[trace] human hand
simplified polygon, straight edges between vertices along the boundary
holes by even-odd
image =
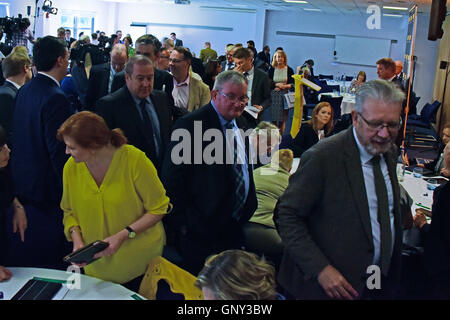
[[[109,243],[109,245],[106,249],[94,255],[94,258],[98,258],[106,256],[110,256],[117,252],[125,240],[128,239],[128,231],[124,229],[124,230],[121,231],[112,236],[108,237],[102,241]]]
[[[418,163],[417,166],[423,168],[425,167],[424,164],[420,163]]]
[[[423,227],[427,222],[425,213],[419,209],[417,211],[416,209],[416,214],[415,214],[413,219],[414,223],[414,225],[418,227],[419,229]]]
[[[25,235],[25,231],[27,228],[27,221],[26,212],[23,206],[21,205],[13,205],[14,209],[13,218],[13,233],[16,233],[18,230],[20,234],[21,241],[24,242]]]
[[[442,171],[440,172],[443,176],[450,177],[450,170],[446,169],[448,168],[444,168],[440,170]]]
[[[328,265],[319,273],[318,278],[319,283],[322,287],[328,296],[333,299],[341,299],[352,300],[359,296],[358,292],[352,287],[337,269],[330,265]]]
[[[255,107],[260,111],[264,110],[263,109],[262,106],[258,105],[252,105]]]
[[[10,279],[12,275],[11,271],[10,271],[6,268],[2,266],[0,266],[0,282],[3,281]]]
[[[274,90],[275,91],[277,92],[281,90],[279,87],[275,87]]]

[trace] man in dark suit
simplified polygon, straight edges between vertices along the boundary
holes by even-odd
[[[271,65],[270,56],[270,48],[267,44],[263,47],[263,51],[259,52],[256,57],[255,64],[256,67],[261,69],[266,72],[267,72]]]
[[[144,55],[152,61],[154,66],[156,66],[160,56],[161,42],[154,36],[150,34],[146,34],[138,38],[135,45],[136,47],[135,55]],[[172,106],[173,104],[172,92],[173,88],[173,79],[171,74],[165,71],[154,68],[154,79],[153,88],[157,90],[165,91],[170,99]],[[112,93],[119,89],[126,85],[125,76],[125,70],[116,74],[113,80],[111,91]]]
[[[221,63],[222,67],[222,73],[223,71],[232,70],[235,66],[233,56],[235,46],[231,44],[226,47],[226,60]]]
[[[3,86],[0,87],[0,124],[6,132],[6,140],[9,146],[12,146],[11,140],[12,130],[12,125],[15,99],[19,88],[27,82],[31,80],[32,76],[31,60],[28,55],[16,51],[15,53],[11,54],[3,60],[2,65],[3,70],[6,80]]]
[[[86,110],[93,110],[93,107],[99,99],[113,92],[112,87],[113,79],[115,74],[123,70],[128,58],[128,51],[124,44],[116,44],[112,49],[110,55],[111,62],[102,64],[95,65],[91,68],[86,96]]]
[[[76,39],[72,37],[71,36],[71,29],[65,29],[65,40],[69,48],[70,48],[70,47],[75,40],[76,42]]]
[[[183,266],[193,274],[198,274],[207,256],[229,249],[239,249],[244,245],[243,224],[249,220],[256,208],[257,204],[251,166],[248,162],[248,154],[245,142],[238,129],[246,130],[245,123],[240,117],[247,101],[247,82],[241,73],[233,71],[219,73],[212,91],[212,102],[178,120],[175,125],[172,135],[172,140],[166,153],[163,170],[163,183],[174,206],[174,211],[167,222],[170,228],[174,228],[180,238],[179,249],[184,262]],[[214,134],[214,141],[221,141],[212,152],[210,140],[206,141],[202,139],[204,133]]]
[[[248,81],[248,95],[250,98],[248,105],[257,108],[259,112],[256,118],[249,114],[251,113],[244,112],[244,116],[247,121],[249,126],[253,128],[257,125],[262,117],[264,111],[270,107],[271,101],[270,80],[267,74],[261,70],[253,67],[253,54],[248,48],[239,48],[234,52],[233,56],[235,64],[234,70],[238,71],[244,74]]]
[[[68,158],[65,152],[65,145],[56,139],[57,130],[67,118],[71,116],[70,104],[60,87],[60,83],[66,74],[69,62],[69,54],[64,40],[49,35],[37,41],[33,48],[33,61],[38,73],[34,78],[20,89],[17,95],[14,109],[12,142],[14,151],[11,158],[12,175],[16,196],[23,205],[26,215],[25,222],[28,226],[23,240],[9,228],[7,234],[5,265],[29,267],[58,268],[64,269],[68,266],[61,259],[72,250],[64,235],[62,222],[63,214],[60,208],[60,202],[62,194],[62,178],[63,168]],[[12,215],[7,215],[7,226],[13,223]]]
[[[174,42],[174,47],[183,47],[183,41],[181,39],[177,39],[176,36],[176,35],[173,31],[170,35],[170,37]]]
[[[384,80],[373,80],[362,85],[357,94],[355,107],[352,112],[353,126],[346,130],[315,145],[303,154],[297,172],[292,176],[288,187],[280,199],[274,218],[279,233],[285,245],[285,250],[279,273],[279,281],[282,287],[297,299],[320,299],[393,298],[399,280],[401,268],[402,223],[399,198],[399,186],[396,174],[396,149],[393,143],[400,125],[401,104],[405,95],[397,88]]]
[[[105,120],[108,125],[111,129],[118,128],[122,129],[129,143],[142,150],[153,163],[159,173],[168,139],[171,126],[171,121],[169,109],[169,101],[165,92],[153,90],[153,85],[154,71],[153,62],[148,58],[142,55],[137,55],[129,60],[125,69],[126,75],[126,85],[110,95],[100,99],[96,105],[96,110]]]

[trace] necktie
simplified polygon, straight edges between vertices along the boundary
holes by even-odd
[[[233,66],[233,63],[229,63],[228,62],[227,67],[228,65],[227,70],[231,70]]]
[[[244,75],[248,81],[249,72],[248,74],[248,72],[244,72]]]
[[[390,255],[392,240],[390,217],[387,189],[380,165],[380,156],[374,156],[371,160],[373,166],[373,170],[375,186],[377,198],[377,208],[378,206],[377,215],[378,221],[380,225],[381,247],[380,259],[381,269],[382,273],[387,276],[389,269],[391,259]]]
[[[147,103],[145,99],[142,99],[139,105],[141,110],[143,121],[144,131],[145,137],[147,141],[150,146],[150,157],[156,168],[158,165],[157,156],[155,142],[155,138],[154,134],[153,127],[151,120],[146,109],[146,103]]]
[[[237,136],[233,133],[233,167],[234,175],[235,197],[235,202],[233,208],[232,216],[237,220],[239,220],[239,212],[244,204],[245,196],[245,184],[243,176],[243,169],[242,164],[239,164],[237,160],[238,158],[238,153]],[[234,126],[232,122],[228,122],[225,127],[230,130],[233,130]]]

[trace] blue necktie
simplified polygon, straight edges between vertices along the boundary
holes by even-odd
[[[245,196],[245,185],[243,173],[243,168],[242,164],[238,163],[238,153],[237,136],[233,133],[233,166],[234,176],[235,198],[235,202],[233,208],[232,216],[237,220],[240,218],[239,213],[240,210],[244,204]],[[233,130],[234,126],[232,122],[229,122],[225,125],[226,129]]]
[[[143,121],[144,129],[144,133],[147,141],[150,146],[150,153],[149,157],[156,167],[159,165],[156,151],[155,140],[153,125],[146,109],[146,103],[147,103],[145,99],[142,99],[139,105],[141,110]]]

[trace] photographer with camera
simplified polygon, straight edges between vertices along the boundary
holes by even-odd
[[[12,45],[13,47],[18,46],[25,46],[27,49],[29,54],[28,41],[29,41],[34,44],[34,38],[30,30],[28,29],[31,24],[29,19],[27,18],[22,18],[20,22],[18,24],[18,30],[13,32],[12,35]]]

